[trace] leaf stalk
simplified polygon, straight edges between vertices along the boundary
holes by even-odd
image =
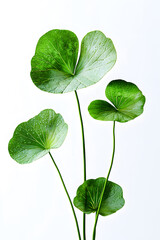
[[[63,179],[59,169],[56,163],[55,162],[55,161],[51,153],[49,151],[49,154],[57,170],[59,175],[65,191],[66,193],[71,206],[75,221],[77,229],[77,233],[78,233],[79,240],[81,240],[81,237],[79,227],[78,222],[74,208],[70,197],[66,187]]]
[[[82,137],[83,153],[83,159],[84,175],[84,181],[86,181],[86,155],[85,144],[84,129],[83,121],[81,111],[80,104],[77,91],[75,89],[75,94],[77,102],[79,114],[81,126]],[[86,240],[86,217],[84,212],[83,215],[83,240]]]
[[[98,219],[101,206],[103,198],[103,197],[107,183],[110,175],[113,164],[115,152],[115,121],[113,121],[113,149],[111,162],[109,170],[105,181],[103,189],[101,195],[98,207],[95,218],[95,222],[93,232],[92,240],[95,240],[96,236],[96,230]]]

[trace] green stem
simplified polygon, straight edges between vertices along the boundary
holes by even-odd
[[[59,169],[56,163],[55,162],[53,157],[49,151],[49,154],[57,170],[63,185],[64,189],[66,193],[71,206],[74,217],[76,223],[77,231],[79,239],[80,240],[81,240],[81,237],[78,223],[75,211],[70,197],[66,187],[63,179]]]
[[[77,102],[79,114],[81,126],[82,137],[83,153],[83,159],[84,175],[84,181],[86,181],[86,157],[85,144],[84,129],[82,116],[81,111],[80,104],[78,96],[77,91],[75,91],[75,94]],[[86,217],[84,212],[83,215],[83,240],[86,240]]]
[[[98,207],[98,209],[96,213],[95,222],[93,232],[92,240],[95,240],[96,236],[96,228],[98,220],[99,214],[99,213],[101,206],[102,201],[105,190],[110,174],[113,164],[115,152],[115,120],[113,123],[113,149],[111,163],[107,176],[106,180],[105,181],[103,189],[101,194],[100,201]]]

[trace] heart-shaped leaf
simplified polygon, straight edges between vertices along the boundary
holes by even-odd
[[[52,149],[57,148],[61,146],[66,136],[68,127],[64,120],[60,114],[56,114],[52,109],[46,109],[39,113],[38,115],[26,122],[19,124],[15,130],[13,136],[9,142],[8,148],[9,150],[10,156],[20,164],[29,163],[42,157],[46,154]]]
[[[76,196],[74,199],[74,204],[78,209],[87,214],[89,214],[97,211],[101,195],[104,185],[106,179],[101,177],[101,178],[94,179],[90,179],[86,181],[78,188]],[[123,193],[122,188],[118,185],[112,182],[108,181],[105,190],[103,197],[99,214],[103,216],[106,216],[114,213],[118,210],[122,208],[124,205],[125,201],[123,197]]]
[[[81,50],[79,59],[78,60],[78,51],[79,45],[77,37],[73,32],[66,30],[59,30],[55,29],[57,30],[52,30],[43,35],[39,40],[36,49],[35,54],[32,59],[31,64],[32,67],[31,72],[31,77],[35,85],[42,90],[49,92],[56,93],[63,93],[68,92],[87,87],[97,82],[112,68],[116,61],[116,51],[112,42],[111,39],[107,38],[102,32],[98,31],[94,31],[90,32],[83,38],[81,46]]]
[[[96,100],[90,103],[88,110],[91,116],[96,119],[98,120],[109,121],[126,122],[131,120],[137,117],[143,113],[143,109],[145,102],[145,98],[141,91],[140,91],[136,85],[130,82],[127,82],[123,80],[112,80],[108,85],[105,92],[106,96],[111,102],[113,104],[111,104],[106,101],[100,100]]]

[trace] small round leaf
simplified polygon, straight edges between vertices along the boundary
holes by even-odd
[[[78,188],[76,196],[74,199],[74,204],[78,209],[87,214],[89,214],[97,211],[101,195],[104,185],[106,179],[101,177],[101,178],[94,179],[90,179],[86,181]],[[105,189],[99,214],[103,216],[106,216],[114,213],[123,207],[125,203],[125,201],[123,197],[123,193],[122,188],[118,185],[112,182],[108,181]]]
[[[100,100],[96,100],[90,103],[88,110],[91,116],[96,119],[98,120],[109,121],[126,122],[131,120],[137,117],[143,113],[143,109],[145,102],[145,97],[136,85],[130,82],[129,82],[122,80],[112,80],[108,85],[105,92],[106,96],[111,103],[109,103],[106,101]]]
[[[78,89],[84,88],[96,83],[112,68],[116,61],[116,51],[112,42],[111,39],[107,38],[102,32],[98,31],[89,32],[82,40],[80,56],[78,61],[78,52],[79,44],[77,36],[73,32],[66,30],[60,30],[56,29],[48,32],[41,37],[38,42],[36,49],[35,54],[32,59],[31,64],[31,77],[35,85],[42,90],[49,92],[56,93],[62,93],[74,91]]]
[[[38,115],[26,122],[19,124],[15,130],[13,136],[9,142],[8,148],[9,150],[10,156],[20,164],[29,163],[42,157],[48,153],[52,149],[60,147],[65,139],[67,133],[68,127],[64,120],[60,114],[56,114],[52,109],[48,109],[41,111]]]

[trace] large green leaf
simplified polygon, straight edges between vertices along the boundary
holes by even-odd
[[[106,179],[101,177],[101,178],[94,179],[90,179],[86,181],[78,188],[76,196],[74,199],[74,204],[78,209],[87,214],[89,214],[97,211],[101,195],[104,185]],[[108,181],[105,190],[103,197],[99,214],[103,216],[106,216],[116,212],[117,210],[121,209],[124,205],[125,201],[124,201],[122,188],[118,185],[112,182]]]
[[[32,67],[31,72],[31,77],[35,85],[42,90],[49,92],[56,93],[63,93],[68,92],[87,87],[97,82],[112,68],[116,61],[116,51],[112,42],[111,39],[107,38],[102,32],[98,31],[93,31],[88,33],[83,39],[81,45],[81,50],[79,60],[78,57],[78,51],[79,45],[77,37],[73,32],[66,30],[59,30],[55,29],[57,30],[52,30],[43,35],[39,40],[36,49],[35,54],[32,59],[31,64]]]
[[[111,104],[106,101],[100,100],[96,100],[90,103],[88,110],[91,116],[97,120],[110,121],[126,122],[133,119],[137,117],[141,114],[143,113],[143,109],[145,102],[145,98],[141,91],[140,91],[136,85],[130,82],[127,82],[123,80],[112,80],[108,85],[105,92],[106,96],[111,102],[113,104]]]
[[[15,130],[13,136],[9,142],[8,148],[11,157],[19,163],[23,164],[25,163],[29,163],[42,157],[46,154],[52,149],[57,148],[61,146],[66,136],[68,127],[60,114],[56,114],[52,109],[46,109],[39,113],[38,115],[26,122],[19,124]]]

